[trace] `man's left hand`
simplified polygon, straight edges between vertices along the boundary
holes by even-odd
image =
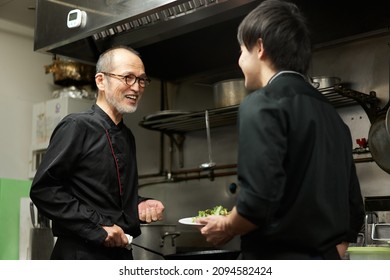
[[[139,218],[141,221],[149,223],[153,221],[154,222],[155,221],[162,220],[163,216],[164,206],[160,201],[156,200],[147,200],[143,201],[138,204]]]

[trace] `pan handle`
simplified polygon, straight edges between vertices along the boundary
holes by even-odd
[[[138,247],[147,251],[155,254],[164,258],[166,257],[161,253],[148,248],[134,243],[132,243],[132,245]]]
[[[175,238],[179,237],[182,234],[179,232],[165,232],[161,237],[160,247],[164,247],[164,243],[166,238],[169,236],[171,236],[172,247],[176,246],[175,245]]]

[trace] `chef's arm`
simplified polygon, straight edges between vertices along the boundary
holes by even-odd
[[[248,220],[238,213],[238,212],[235,206],[231,211],[229,215],[227,217],[226,225],[227,229],[231,234],[235,236],[238,235],[244,235],[253,230],[257,228],[257,226]]]

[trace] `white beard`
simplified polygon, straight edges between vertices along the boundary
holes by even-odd
[[[134,106],[130,106],[122,104],[116,100],[113,96],[114,95],[106,95],[107,103],[108,103],[116,109],[120,114],[133,113],[137,110],[137,102]]]

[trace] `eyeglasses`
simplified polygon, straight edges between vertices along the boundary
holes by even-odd
[[[135,84],[138,81],[139,86],[143,88],[144,88],[150,84],[151,80],[147,77],[138,77],[132,74],[124,75],[112,74],[114,73],[100,72],[103,74],[111,77],[115,77],[121,79],[123,79],[125,83],[129,86],[131,86]]]

